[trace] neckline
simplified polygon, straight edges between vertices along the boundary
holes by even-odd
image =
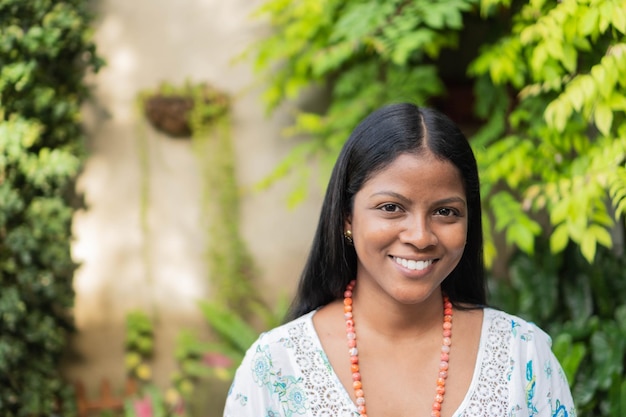
[[[469,401],[479,381],[481,366],[484,357],[486,334],[488,330],[490,321],[492,317],[493,309],[486,307],[482,307],[483,313],[478,351],[473,372],[471,381],[467,391],[463,399],[455,411],[453,412],[452,417],[459,417]],[[334,384],[342,394],[341,401],[350,404],[351,411],[355,416],[359,416],[358,410],[346,388],[341,382],[323,347],[317,330],[313,322],[313,316],[317,313],[317,309],[302,316],[312,333],[314,342],[319,351],[323,353],[325,361],[328,365],[328,371]]]

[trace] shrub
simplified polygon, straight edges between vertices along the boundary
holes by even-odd
[[[71,223],[74,180],[79,171],[83,156],[79,106],[88,93],[82,78],[87,69],[97,70],[101,64],[95,53],[88,26],[90,20],[85,1],[37,1],[3,0],[0,4],[0,335],[0,409],[5,417],[50,415],[60,412],[65,402],[64,416],[73,415],[68,389],[64,385],[58,366],[65,347],[66,335],[73,329],[70,309],[73,303],[72,278],[75,266],[70,257]]]

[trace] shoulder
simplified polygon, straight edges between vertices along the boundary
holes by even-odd
[[[312,311],[300,317],[260,334],[255,344],[264,343],[275,344],[284,342],[285,338],[290,338],[299,337],[308,334],[313,329],[311,325],[312,321],[312,316],[316,312]]]
[[[254,343],[250,346],[238,368],[228,394],[226,402],[224,416],[255,416],[260,410],[268,415],[282,415],[278,412],[283,406],[301,411],[304,404],[296,399],[303,398],[302,373],[298,358],[302,356],[301,345],[312,339],[311,313],[299,318],[261,334]]]
[[[504,380],[508,386],[511,410],[525,410],[532,416],[556,415],[563,416],[575,416],[576,412],[566,376],[558,360],[551,350],[552,341],[549,335],[535,324],[520,317],[497,310],[487,308],[485,312],[485,321],[482,334],[486,338],[484,348],[494,353],[501,359],[501,369],[504,373]]]
[[[509,341],[523,343],[531,345],[538,345],[550,349],[552,344],[550,336],[543,330],[533,323],[515,315],[510,314],[503,311],[491,308],[484,308],[484,330],[490,333],[497,333],[509,339]]]
[[[311,346],[315,345],[316,336],[312,322],[313,311],[289,322],[260,334],[256,341],[253,343],[247,351],[243,362],[249,362],[264,357],[271,361],[274,365],[278,362],[289,361],[289,358],[302,349],[302,345],[307,346]]]
[[[346,407],[341,387],[337,386],[336,378],[321,345],[312,321],[314,311],[299,318],[261,334],[248,350],[237,371],[226,400],[224,417],[256,417],[260,415],[277,416],[306,415],[322,415],[353,416],[349,408],[352,403],[348,399]]]

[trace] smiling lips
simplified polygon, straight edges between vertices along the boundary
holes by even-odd
[[[410,260],[397,257],[394,257],[395,262],[400,265],[408,269],[420,271],[425,269],[429,267],[434,261],[433,259],[429,260],[422,261]]]

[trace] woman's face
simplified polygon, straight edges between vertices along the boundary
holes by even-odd
[[[450,162],[438,159],[427,150],[422,155],[402,154],[384,169],[374,174],[355,195],[351,216],[345,221],[345,230],[351,230],[357,257],[357,279],[360,288],[372,288],[402,304],[414,304],[424,301],[434,292],[457,265],[462,256],[466,241],[468,222],[468,213],[466,197],[460,172]]]

